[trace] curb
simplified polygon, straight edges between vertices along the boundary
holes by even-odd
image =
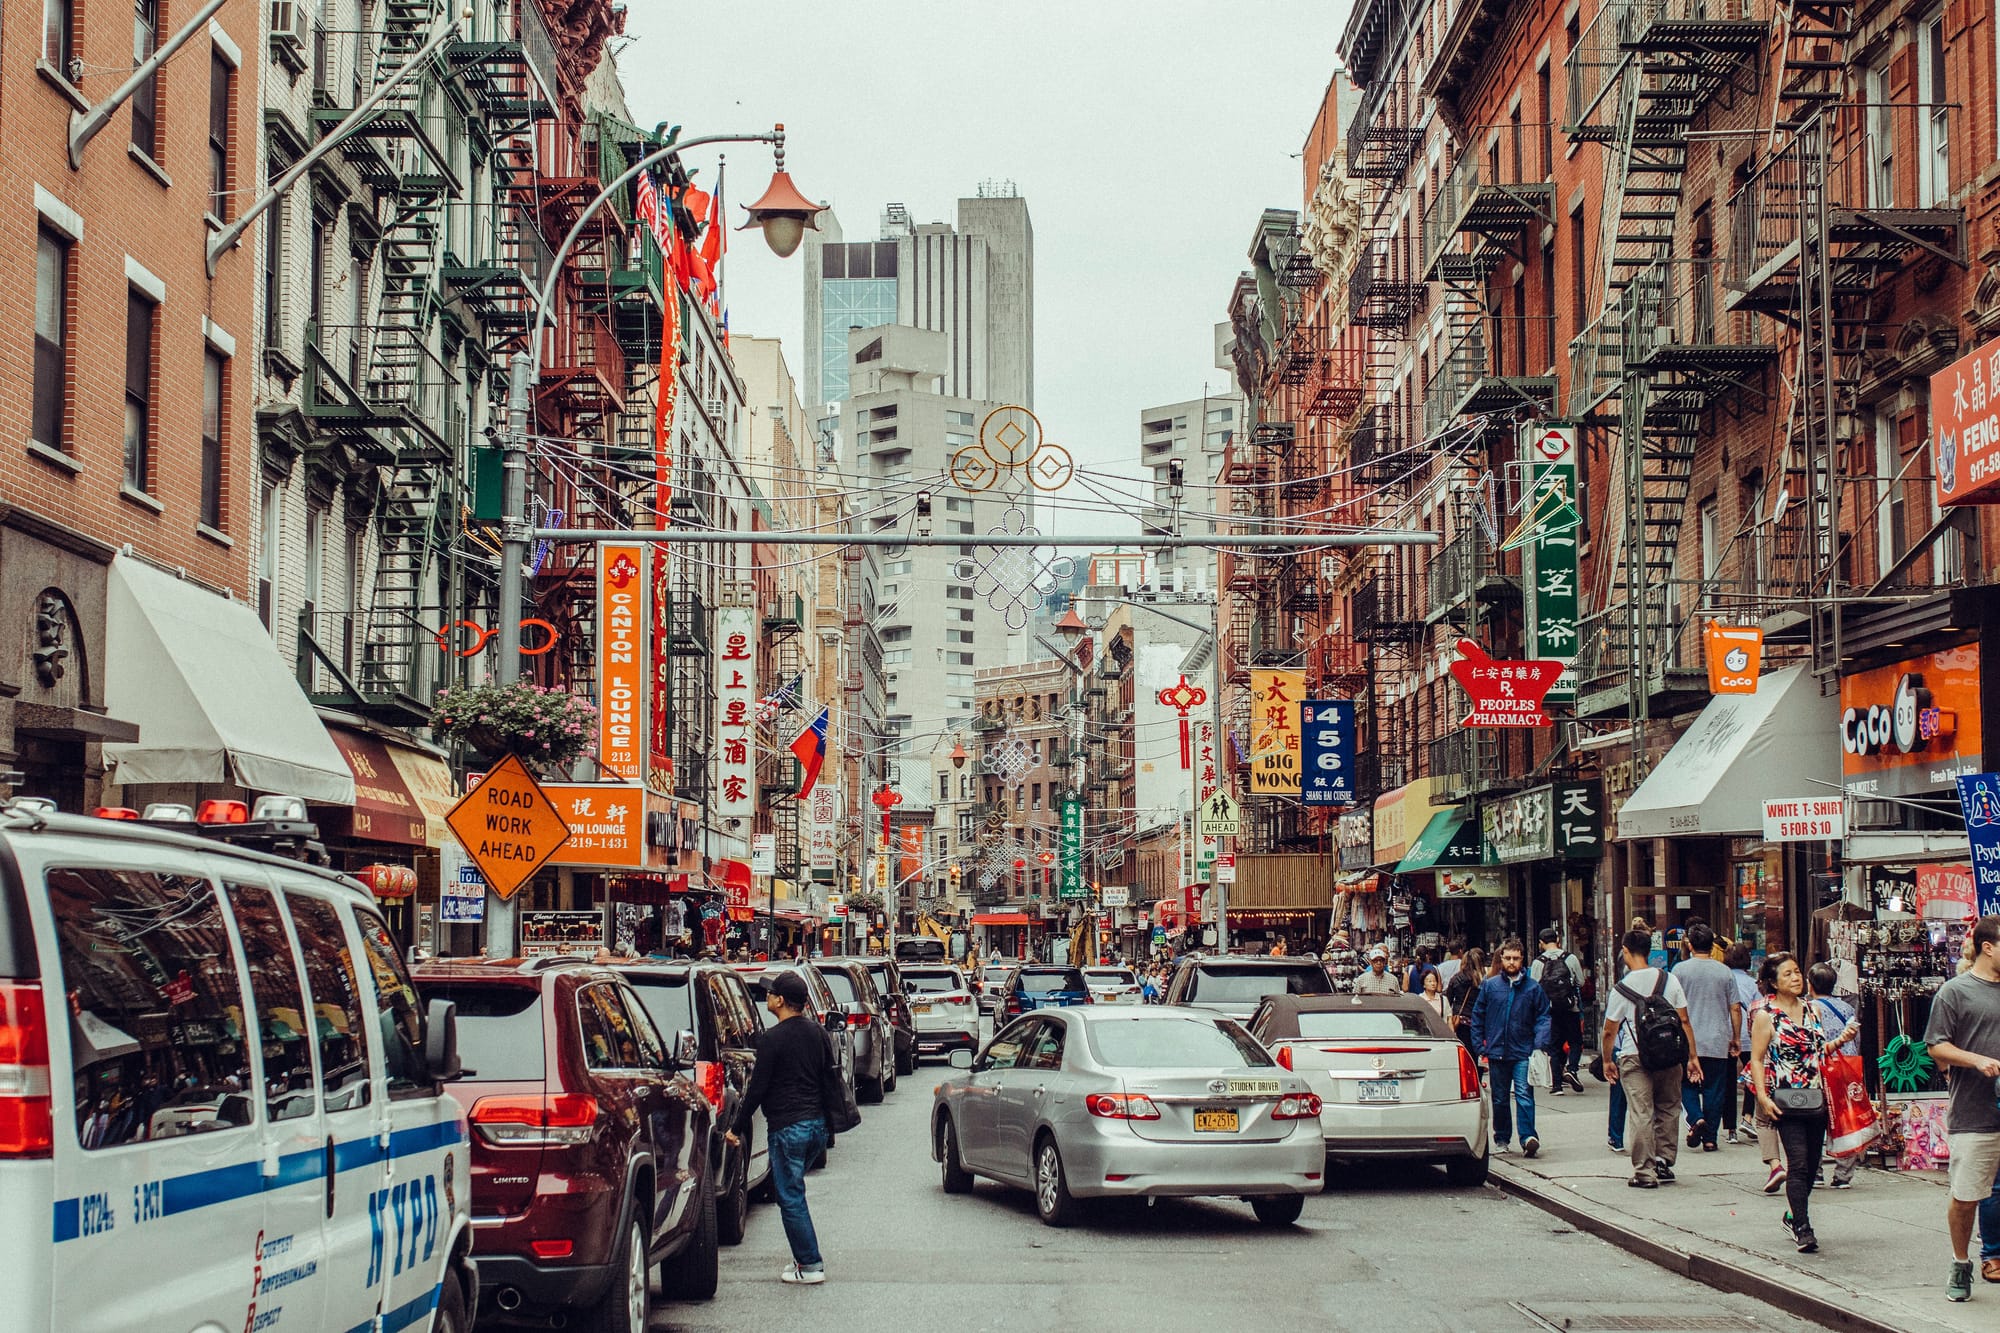
[[[1849,1306],[1814,1294],[1747,1267],[1738,1267],[1670,1245],[1580,1206],[1580,1196],[1545,1178],[1495,1162],[1488,1181],[1497,1188],[1623,1250],[1671,1272],[1717,1290],[1750,1296],[1786,1313],[1832,1328],[1863,1333],[1910,1333],[1909,1321],[1889,1322],[1860,1313]]]

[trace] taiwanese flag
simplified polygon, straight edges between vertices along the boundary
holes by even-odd
[[[826,755],[829,708],[823,707],[815,720],[790,743],[789,750],[802,764],[803,778],[798,797],[802,798],[812,790]]]

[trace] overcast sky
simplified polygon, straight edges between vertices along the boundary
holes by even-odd
[[[1139,409],[1225,389],[1228,377],[1213,365],[1212,338],[1263,208],[1300,206],[1300,150],[1332,71],[1349,0],[1066,0],[824,0],[815,4],[633,0],[619,62],[633,112],[642,124],[675,121],[686,136],[787,126],[789,169],[806,196],[836,206],[847,240],[873,238],[885,202],[904,202],[917,222],[953,219],[956,200],[987,180],[1012,180],[1027,202],[1036,238],[1036,409],[1048,434],[1090,465],[1137,476]],[[800,260],[778,261],[749,233],[733,237],[726,286],[732,330],[782,338],[795,378],[801,374],[803,297]],[[771,157],[762,144],[728,149],[731,219],[768,181]],[[713,150],[694,151],[701,184],[713,185]]]

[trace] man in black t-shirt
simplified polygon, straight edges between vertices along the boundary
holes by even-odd
[[[824,1095],[825,1079],[831,1064],[831,1044],[823,1028],[804,1012],[810,1000],[806,980],[796,971],[784,970],[766,975],[766,1007],[779,1022],[760,1036],[751,1080],[726,1139],[736,1147],[760,1106],[766,1116],[772,1185],[794,1261],[780,1272],[782,1282],[811,1285],[825,1282],[824,1266],[805,1195],[804,1172],[829,1143]]]

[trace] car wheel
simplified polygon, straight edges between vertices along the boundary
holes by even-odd
[[[662,1265],[661,1280],[664,1293],[673,1299],[706,1301],[714,1297],[719,1284],[719,1245],[717,1201],[712,1177],[703,1181],[697,1201],[695,1231],[685,1248],[676,1256]]]
[[[1299,1195],[1253,1197],[1250,1201],[1253,1211],[1260,1222],[1270,1226],[1288,1226],[1296,1222],[1302,1213],[1305,1200]]]
[[[614,1275],[600,1299],[590,1326],[611,1333],[646,1333],[651,1311],[648,1266],[648,1248],[643,1222],[646,1210],[642,1202],[635,1200],[632,1205],[633,1216],[628,1220],[623,1239],[612,1257],[610,1267]]]
[[[465,1290],[455,1273],[447,1272],[442,1283],[436,1317],[432,1325],[433,1333],[471,1333],[472,1325],[467,1313]]]
[[[1045,1225],[1058,1228],[1065,1227],[1075,1221],[1079,1210],[1077,1202],[1069,1191],[1059,1150],[1053,1137],[1046,1134],[1037,1145],[1034,1164],[1035,1194],[1038,1214]]]
[[[883,1085],[885,1092],[893,1092],[897,1085],[898,1075],[900,1071],[900,1062],[892,1057],[885,1072]]]
[[[899,1053],[897,1059],[897,1074],[902,1075],[914,1075],[917,1071],[921,1058],[913,1047],[907,1054]]]
[[[856,1086],[857,1101],[864,1104],[876,1104],[883,1101],[885,1092],[884,1079],[879,1075],[870,1079],[857,1079]]]
[[[1482,1186],[1488,1181],[1491,1153],[1483,1152],[1476,1157],[1455,1157],[1446,1160],[1445,1167],[1448,1181],[1453,1187],[1470,1188]]]
[[[720,1244],[735,1246],[742,1242],[746,1232],[749,1207],[748,1170],[749,1143],[747,1139],[734,1156],[734,1166],[730,1173],[732,1185],[717,1201],[717,1225]]]
[[[944,1192],[950,1194],[962,1194],[972,1192],[975,1178],[964,1165],[959,1149],[958,1137],[954,1122],[948,1114],[943,1120],[941,1135],[942,1187]]]

